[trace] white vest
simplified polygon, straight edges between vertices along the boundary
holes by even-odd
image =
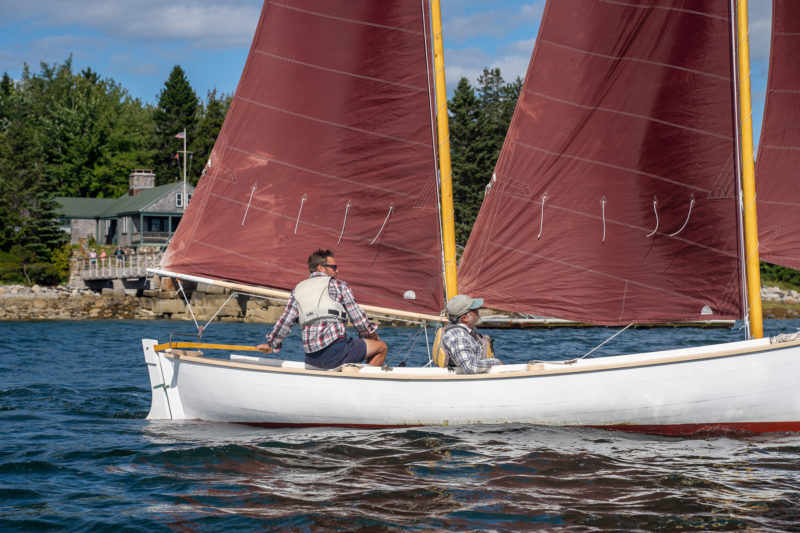
[[[319,320],[326,319],[338,320],[342,322],[347,322],[348,316],[344,306],[330,297],[328,287],[332,278],[328,276],[315,276],[307,279],[298,284],[293,291],[299,313],[298,322],[303,326]]]

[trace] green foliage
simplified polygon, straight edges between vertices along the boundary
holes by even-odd
[[[202,117],[199,122],[195,136],[191,141],[191,149],[193,153],[194,167],[197,171],[189,174],[189,181],[195,186],[210,155],[220,131],[231,102],[231,97],[223,94],[219,99],[214,91],[209,91],[207,102],[204,107]]]
[[[464,77],[460,80],[448,105],[450,116],[449,124],[450,128],[456,239],[459,244],[465,244],[473,225],[482,201],[485,189],[491,178],[523,83],[518,77],[513,83],[505,83],[498,69],[485,69],[479,78],[477,92]]]
[[[156,149],[154,164],[158,184],[170,183],[181,177],[183,161],[175,158],[175,154],[183,148],[183,140],[176,138],[176,135],[186,130],[187,141],[191,141],[195,136],[198,123],[199,101],[182,68],[176,64],[159,95],[159,102],[153,113],[153,120],[155,128],[155,138],[154,145]],[[187,175],[190,174],[187,161]]]
[[[791,288],[800,289],[800,271],[794,270],[778,265],[771,264],[764,262],[760,262],[760,271],[763,284],[778,284],[783,286],[783,288]]]

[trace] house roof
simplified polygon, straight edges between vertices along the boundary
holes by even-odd
[[[118,200],[111,198],[85,198],[63,197],[56,197],[55,200],[61,205],[57,210],[58,215],[68,218],[89,219],[100,218],[106,210],[114,204]]]
[[[125,214],[137,213],[144,211],[155,202],[183,186],[181,181],[142,190],[133,196],[125,195],[115,199],[99,198],[56,197],[55,200],[61,205],[57,212],[59,216],[67,218],[87,219],[110,218]],[[195,191],[193,186],[187,184],[187,193],[191,194]]]
[[[174,182],[167,184],[142,190],[133,196],[125,195],[115,200],[114,204],[108,207],[102,215],[106,217],[114,216],[124,214],[140,212],[178,187],[182,187],[182,182]],[[194,187],[187,184],[187,191],[193,192]]]

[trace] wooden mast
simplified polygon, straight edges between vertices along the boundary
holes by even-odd
[[[739,102],[739,118],[741,140],[742,188],[742,205],[744,225],[744,246],[745,250],[750,330],[752,338],[763,338],[763,331],[760,276],[756,211],[756,196],[754,170],[752,119],[749,53],[748,9],[747,0],[738,0],[737,11]]]
[[[431,0],[431,6],[433,31],[435,80],[437,115],[438,149],[440,175],[443,254],[446,300],[457,294],[456,257],[451,161],[450,154],[449,132],[445,78],[440,0]]]

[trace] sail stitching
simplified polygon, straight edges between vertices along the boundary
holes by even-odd
[[[426,143],[371,131],[326,120],[308,115],[287,110],[243,97],[239,97],[239,99],[251,104],[278,112],[321,123],[328,125],[366,134],[393,140],[417,146],[429,147]]]
[[[625,61],[657,66],[683,71],[717,79],[728,82],[732,81],[727,77],[711,73],[661,62],[630,57],[609,55],[590,51],[547,40],[543,40],[540,42],[560,48],[577,52],[584,55],[597,57],[619,61]]]
[[[604,162],[579,156],[556,152],[551,151],[535,146],[517,141],[516,144],[533,150],[542,152],[547,154],[585,162],[619,170],[630,172],[639,175],[652,178],[672,184],[684,187],[709,194],[712,191],[697,186],[684,183],[651,173],[641,171],[631,168]]]
[[[408,198],[415,198],[415,196],[399,191],[376,186],[371,184],[360,182],[339,176],[321,172],[289,163],[284,161],[265,157],[261,154],[251,152],[235,147],[231,147],[230,150],[239,152],[243,154],[268,161],[272,164],[279,164],[293,169],[302,171],[319,176],[359,186],[384,192],[389,192],[401,197]]]
[[[351,23],[355,24],[399,31],[416,35],[422,35],[422,33],[418,31],[400,27],[374,23],[325,14],[315,11],[303,9],[276,2],[270,2],[270,4],[284,8],[288,10],[299,12],[333,20]]]
[[[648,237],[648,238],[652,236],[657,232],[659,224],[659,219],[657,211],[657,197],[654,197],[653,202],[653,207],[655,215],[656,221],[655,227],[652,232],[651,232],[645,236]]]
[[[781,150],[791,150],[800,151],[800,147],[792,146],[770,145],[764,145],[759,147],[760,148],[767,148]]]
[[[577,103],[554,97],[537,92],[531,91],[526,92],[549,100],[583,109],[595,111],[603,111],[624,116],[641,119],[685,130],[710,136],[727,141],[733,141],[732,137],[719,134],[705,130],[694,128],[671,122],[633,113],[597,106],[591,106]]]
[[[329,72],[365,80],[374,81],[388,85],[401,87],[415,90],[419,92],[424,92],[428,89],[412,85],[396,82],[374,77],[357,74],[351,72],[335,69],[314,64],[274,54],[260,50],[255,50],[256,53],[287,62]]]
[[[694,195],[692,195],[690,201],[689,209],[686,220],[685,221],[681,228],[679,229],[675,232],[668,235],[668,236],[673,237],[680,233],[687,226],[690,219],[691,214],[693,206],[695,203],[695,199]]]
[[[669,6],[657,5],[644,5],[634,4],[618,0],[601,0],[603,3],[641,9],[648,9],[653,10],[657,9],[682,13],[693,14],[715,19],[722,20],[727,22],[730,18],[699,11]]]

